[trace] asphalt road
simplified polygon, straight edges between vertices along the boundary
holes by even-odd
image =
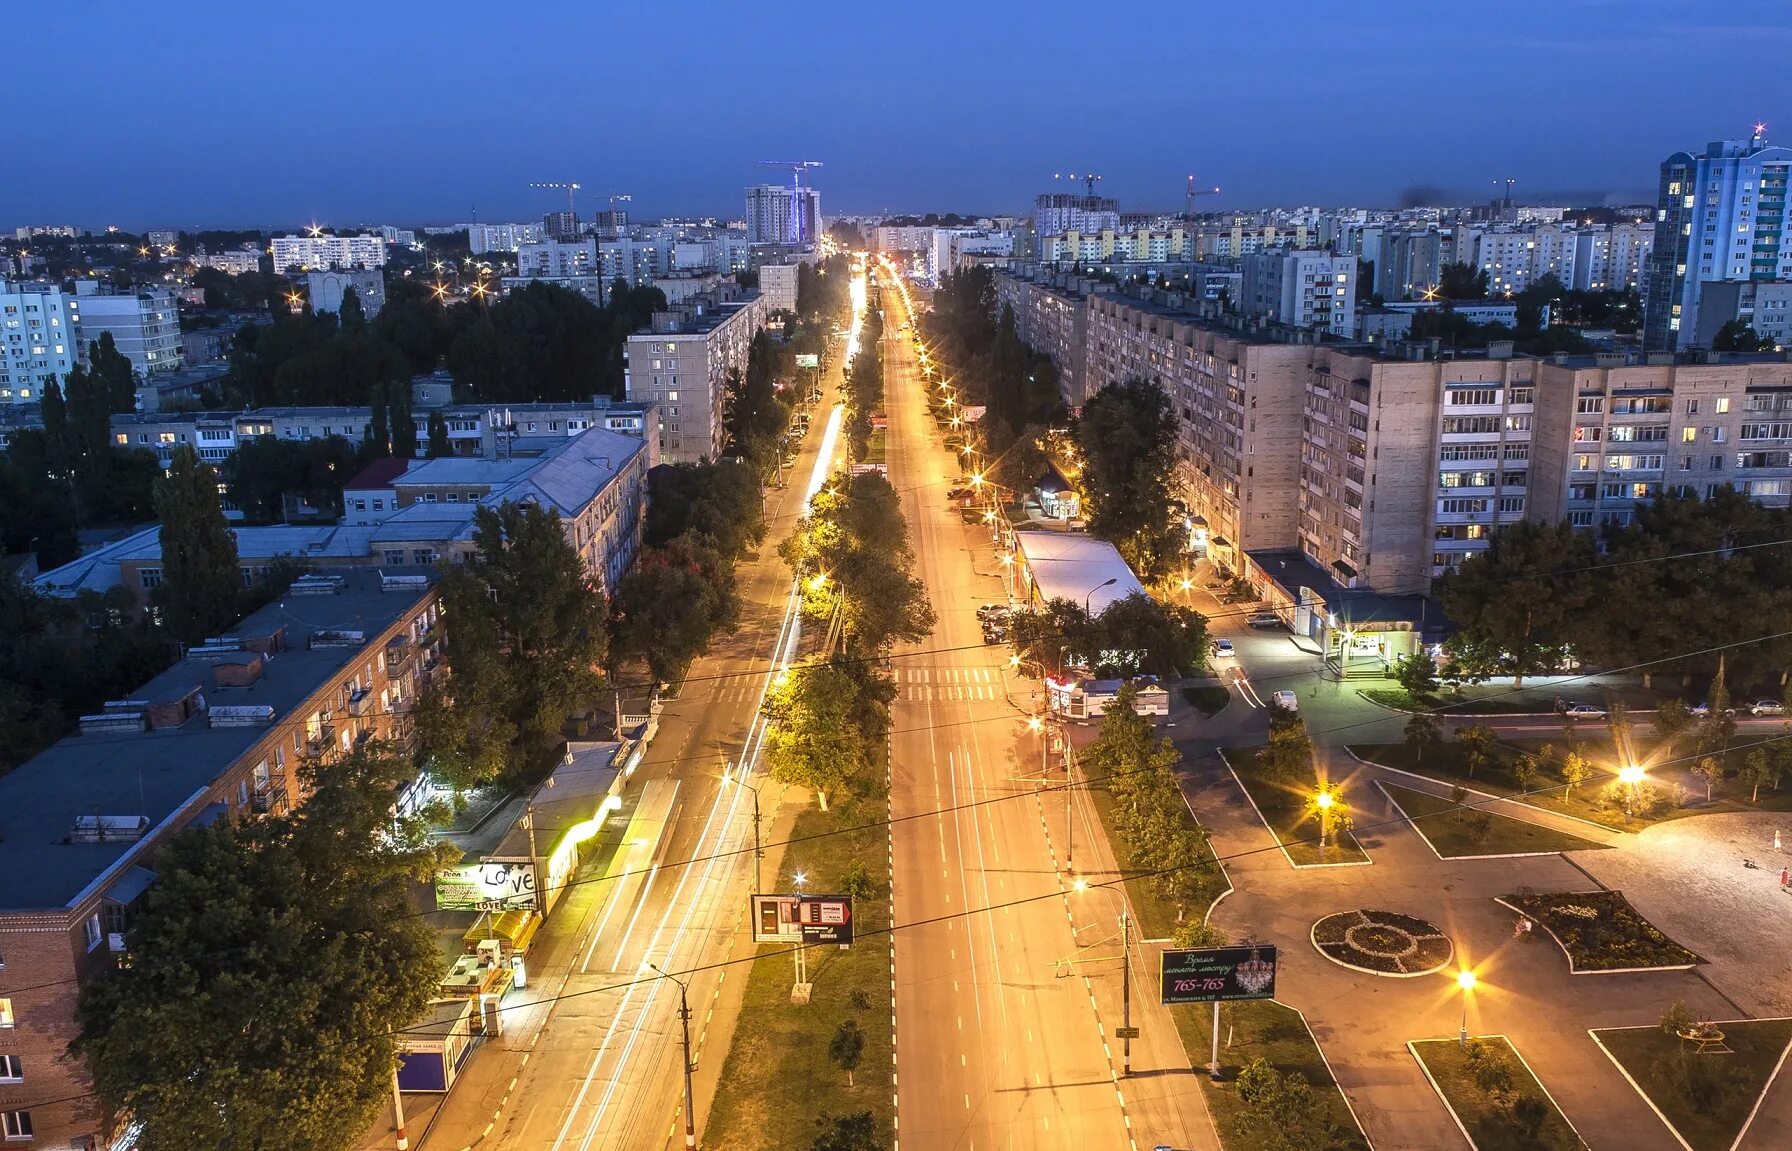
[[[982,645],[975,607],[1005,595],[986,529],[964,525],[944,497],[960,475],[928,415],[901,296],[885,288],[885,382],[889,476],[901,496],[920,575],[939,620],[932,636],[893,659],[899,692],[893,711],[893,831],[899,1136],[904,1149],[974,1151],[980,1148],[1215,1147],[1199,1089],[1165,1015],[1150,1021],[1145,1003],[1155,989],[1155,959],[1143,947],[1134,952],[1135,1024],[1147,1024],[1149,1042],[1134,1043],[1133,1078],[1121,1078],[1118,893],[1104,888],[1071,895],[1061,853],[1066,816],[1061,792],[1042,800],[1033,782],[1041,773],[1041,737],[1026,730],[1025,717],[1039,707],[1031,682],[1006,677],[1007,648]],[[1077,813],[1077,861],[1083,868],[1112,866],[1085,805]]]

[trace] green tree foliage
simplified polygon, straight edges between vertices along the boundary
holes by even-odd
[[[1435,661],[1428,652],[1418,652],[1398,658],[1395,669],[1395,679],[1414,701],[1421,701],[1432,697],[1437,693],[1439,686]]]
[[[797,299],[798,316],[806,320],[827,323],[845,321],[850,302],[851,263],[843,256],[836,256],[823,261],[817,266],[798,264]]]
[[[250,523],[275,523],[285,519],[285,501],[288,496],[336,515],[342,512],[342,488],[362,463],[356,446],[339,435],[307,440],[289,440],[267,435],[240,442],[236,451],[222,463],[222,477],[234,502]]]
[[[622,353],[627,334],[646,323],[653,311],[665,308],[664,296],[656,289],[629,289],[624,285],[612,292],[611,302],[601,310],[580,293],[543,282],[529,282],[483,312],[453,340],[445,359],[462,397],[482,402],[578,401],[599,394],[618,394]]]
[[[881,1151],[883,1144],[878,1136],[876,1118],[870,1110],[863,1110],[844,1116],[835,1117],[824,1114],[815,1119],[820,1132],[810,1146],[810,1151]]]
[[[235,539],[224,518],[217,489],[217,476],[210,466],[200,461],[191,445],[181,445],[174,455],[168,475],[155,489],[155,506],[160,524],[163,582],[155,591],[155,601],[170,635],[184,643],[195,643],[222,631],[237,618],[241,585]]]
[[[450,672],[446,700],[435,702],[419,720],[419,733],[433,768],[455,783],[480,782],[502,758],[506,778],[529,780],[543,776],[559,753],[565,719],[599,690],[607,636],[604,604],[590,583],[578,553],[566,539],[558,513],[531,504],[507,502],[497,507],[481,506],[475,513],[474,551],[464,563],[450,567],[442,583],[443,609],[452,622],[445,639]]]
[[[0,552],[11,555],[32,551],[36,554],[40,570],[46,571],[74,559],[80,553],[76,532],[76,510],[69,483],[58,476],[48,460],[51,441],[45,432],[22,428],[11,435],[6,453],[0,455]]]
[[[1114,544],[1142,579],[1151,580],[1166,576],[1179,554],[1179,533],[1169,524],[1169,480],[1174,457],[1176,423],[1167,393],[1150,381],[1134,379],[1105,387],[1085,404],[1076,426],[1076,437],[1084,462],[1082,481],[1090,532]]]
[[[725,460],[710,463],[662,465],[649,472],[649,501],[644,536],[648,546],[662,545],[689,532],[712,538],[723,553],[738,556],[762,541],[765,529],[760,483],[750,467]]]
[[[827,810],[829,793],[840,790],[853,777],[868,772],[874,764],[876,745],[859,724],[859,684],[844,669],[826,664],[813,664],[794,668],[767,696],[763,709],[769,723],[764,756],[774,779],[815,791],[820,809]]]
[[[1419,712],[1412,715],[1405,724],[1403,734],[1405,745],[1412,750],[1415,764],[1422,764],[1426,753],[1434,749],[1442,743],[1442,736],[1439,725],[1434,716],[1427,712]]]
[[[1750,803],[1759,803],[1759,789],[1765,785],[1777,790],[1780,783],[1784,761],[1782,754],[1772,754],[1765,748],[1755,748],[1748,753],[1739,769],[1738,780],[1744,786],[1750,788]]]
[[[409,381],[396,381],[387,386],[385,398],[386,410],[386,421],[389,429],[391,455],[408,461],[416,458],[419,440],[417,424],[413,412],[411,391]]]
[[[1571,796],[1574,788],[1586,782],[1593,774],[1592,766],[1589,760],[1577,752],[1570,750],[1562,759],[1560,772],[1564,785],[1565,795]]]
[[[117,350],[111,331],[102,331],[89,350],[88,370],[95,387],[104,398],[107,413],[128,413],[135,411],[137,378],[129,358]]]
[[[1691,770],[1694,775],[1704,782],[1707,788],[1707,802],[1712,800],[1715,787],[1721,783],[1725,774],[1722,761],[1715,756],[1700,756],[1692,766]]]
[[[427,458],[433,459],[453,455],[445,417],[439,409],[430,412],[428,419],[428,435]]]
[[[1241,1068],[1236,1081],[1236,1091],[1248,1114],[1257,1145],[1272,1151],[1308,1151],[1329,1146],[1333,1139],[1332,1122],[1304,1076],[1297,1071],[1281,1072],[1262,1057],[1254,1057]]]
[[[910,574],[913,559],[897,495],[885,477],[872,473],[850,476],[838,472],[811,502],[810,513],[780,547],[780,553],[805,588],[804,611],[813,617],[828,618],[839,612],[848,650],[861,654],[881,653],[893,641],[917,642],[930,634],[935,620],[922,583]]]
[[[1594,559],[1591,539],[1564,523],[1546,524],[1522,521],[1494,532],[1487,549],[1471,557],[1442,579],[1441,593],[1445,610],[1460,627],[1446,644],[1454,660],[1483,674],[1510,674],[1521,687],[1524,677],[1541,673],[1560,665],[1567,648],[1581,633],[1597,597],[1587,571]]]
[[[1712,338],[1711,347],[1712,351],[1748,354],[1772,350],[1772,342],[1762,337],[1747,320],[1733,319],[1723,324]]]
[[[849,1018],[842,1020],[829,1042],[828,1051],[829,1060],[846,1073],[849,1088],[854,1085],[854,1073],[861,1059],[865,1043],[864,1034],[855,1020]]]
[[[1685,702],[1677,698],[1669,698],[1658,705],[1652,723],[1658,736],[1670,753],[1674,745],[1694,725],[1694,720]]]
[[[375,334],[398,349],[408,363],[410,372],[416,375],[429,374],[438,369],[457,332],[456,321],[450,314],[451,310],[435,299],[431,286],[413,279],[399,277],[387,285],[386,302],[371,323]]]
[[[1468,775],[1473,778],[1477,770],[1490,766],[1493,761],[1498,740],[1493,728],[1483,724],[1471,724],[1459,728],[1456,733],[1456,740],[1462,750],[1463,761]]]
[[[330,1151],[354,1144],[389,1095],[397,1031],[414,1023],[434,996],[441,968],[429,928],[413,914],[410,891],[440,863],[419,817],[393,819],[389,797],[409,776],[408,766],[375,744],[313,771],[309,801],[295,813],[246,822],[223,821],[177,834],[156,855],[157,882],[126,938],[132,962],[102,973],[82,990],[79,1043],[105,1106],[142,1124],[145,1145]]]
[[[365,324],[353,330],[344,327],[336,313],[315,314],[309,311],[277,317],[272,325],[247,325],[233,338],[232,368],[225,392],[230,399],[252,407],[284,404],[353,406],[365,404],[378,387],[408,381],[412,369],[404,353]]]
[[[1438,293],[1444,300],[1465,300],[1485,298],[1488,294],[1489,280],[1487,271],[1467,264],[1458,262],[1443,265],[1440,271]]]
[[[785,396],[782,383],[793,371],[787,348],[773,341],[769,333],[763,330],[752,337],[745,377],[731,380],[725,423],[731,453],[746,460],[762,478],[771,475],[782,450],[782,442],[790,424],[792,404]]]
[[[662,547],[646,549],[633,571],[621,580],[611,600],[612,660],[633,656],[645,658],[654,680],[667,684],[680,682],[694,659],[707,653],[714,635],[730,632],[738,625],[739,607],[732,559],[723,554],[713,540],[694,534],[679,537]]]

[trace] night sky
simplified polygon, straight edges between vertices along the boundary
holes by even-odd
[[[1021,213],[1056,171],[1097,171],[1125,209],[1179,209],[1188,172],[1225,189],[1201,208],[1310,204],[1395,205],[1418,194],[1455,203],[1491,198],[1496,178],[1516,177],[1519,199],[1651,200],[1659,159],[1767,120],[1771,137],[1792,140],[1792,8],[1782,0],[1445,0],[1074,3],[723,4],[697,0],[568,4],[194,3],[147,7],[85,0],[10,42],[1,117],[8,137],[0,223],[156,226],[465,221],[537,218],[565,201],[527,182],[579,180],[582,216],[613,192],[632,193],[634,215],[739,214],[745,184],[783,178],[754,160],[819,159],[824,212],[935,211]]]

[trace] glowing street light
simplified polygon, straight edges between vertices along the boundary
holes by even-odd
[[[1639,787],[1645,780],[1645,770],[1640,764],[1630,763],[1621,766],[1618,775],[1619,782],[1624,785],[1626,817],[1633,815],[1634,802],[1637,796]]]
[[[1466,1049],[1467,1029],[1467,1013],[1470,997],[1478,982],[1473,970],[1463,969],[1456,975],[1456,983],[1462,994],[1462,1011],[1459,1029],[1459,1047]]]

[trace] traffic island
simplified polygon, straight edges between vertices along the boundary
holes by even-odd
[[[1683,1145],[1694,1151],[1726,1151],[1740,1144],[1769,1087],[1784,1065],[1792,1040],[1792,1019],[1706,1021],[1683,1037],[1658,1026],[1597,1029],[1589,1034]]]
[[[1327,916],[1314,923],[1310,934],[1314,947],[1325,957],[1342,966],[1371,974],[1403,978],[1430,974],[1448,965],[1454,953],[1453,943],[1439,928],[1424,919],[1387,911],[1360,909]]]
[[[1223,748],[1219,754],[1252,807],[1294,868],[1367,865],[1373,862],[1342,819],[1323,820],[1315,806],[1316,786],[1301,788],[1257,771],[1258,748]],[[1329,793],[1339,799],[1341,808],[1347,808],[1347,789],[1338,786]]]
[[[1564,832],[1494,813],[1485,806],[1489,801],[1458,803],[1450,799],[1377,781],[1377,785],[1439,858],[1481,858],[1555,854],[1568,851],[1605,849],[1605,845]]]
[[[1563,949],[1573,974],[1634,972],[1658,970],[1684,970],[1705,962],[1702,958],[1674,941],[1637,912],[1619,892],[1601,890],[1582,892],[1508,895],[1495,901],[1542,925]]]
[[[1406,1045],[1469,1143],[1480,1151],[1577,1151],[1586,1145],[1507,1037],[1498,1035],[1459,1040],[1421,1040]]]
[[[1304,1087],[1312,1106],[1303,1108],[1300,1118],[1312,1128],[1299,1134],[1312,1140],[1298,1145],[1318,1151],[1369,1151],[1370,1145],[1302,1015],[1294,1009],[1268,999],[1222,1003],[1220,1014],[1220,1080],[1216,1083],[1203,1074],[1198,1076],[1225,1151],[1263,1151],[1290,1146],[1287,1132],[1277,1125],[1276,1114],[1285,1114]],[[1170,1007],[1185,1050],[1203,1060],[1213,1045],[1212,1010],[1204,1005]],[[1269,1091],[1253,1090],[1251,1080],[1269,1081]],[[1256,1068],[1245,1080],[1242,1098],[1239,1078],[1247,1067]],[[1198,1063],[1195,1070],[1205,1071],[1205,1063]]]

